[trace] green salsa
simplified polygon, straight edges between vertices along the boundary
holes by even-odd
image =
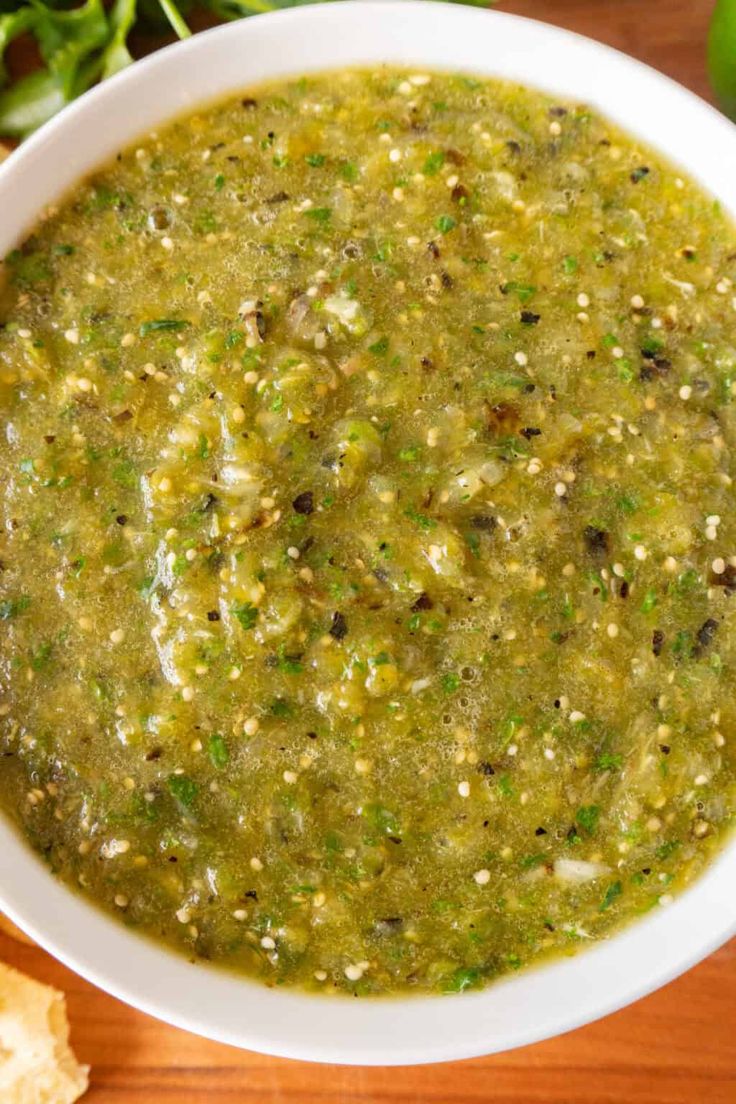
[[[736,806],[733,679],[736,674],[736,518],[732,510],[736,428],[736,233],[715,202],[670,165],[587,108],[486,79],[380,68],[278,82],[169,124],[80,184],[5,261],[0,306],[2,528],[0,538],[0,801],[57,875],[139,931],[268,983],[361,994],[463,990],[606,936],[651,908],[663,906],[701,871],[726,837]]]

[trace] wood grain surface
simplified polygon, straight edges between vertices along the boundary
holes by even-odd
[[[736,1104],[736,940],[666,988],[629,1008],[571,1034],[510,1053],[467,1062],[419,1068],[381,1069],[318,1066],[267,1058],[201,1040],[130,1009],[75,976],[38,949],[0,933],[0,958],[67,992],[73,1042],[80,1059],[92,1065],[92,1087],[84,1102],[91,1104],[373,1104],[702,1104]],[[704,65],[704,41],[712,0],[509,0],[498,7],[580,31],[641,58],[707,97],[708,91]],[[31,52],[21,47],[14,64],[23,70],[33,61]]]

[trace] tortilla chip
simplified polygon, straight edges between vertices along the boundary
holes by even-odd
[[[0,1100],[5,1104],[73,1104],[88,1089],[88,1068],[79,1065],[68,1044],[69,1030],[63,993],[29,978],[10,967],[0,964]]]

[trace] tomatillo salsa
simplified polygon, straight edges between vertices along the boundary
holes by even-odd
[[[55,873],[133,928],[266,982],[360,995],[463,990],[601,938],[650,909],[666,906],[722,844],[735,808],[736,525],[732,508],[736,431],[736,232],[715,202],[659,156],[588,109],[522,88],[464,76],[377,68],[278,82],[169,124],[82,182],[6,260],[0,302],[1,502],[0,797]]]

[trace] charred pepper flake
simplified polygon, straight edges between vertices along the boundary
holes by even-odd
[[[482,532],[491,533],[497,528],[497,520],[493,515],[487,514],[476,514],[470,517],[470,523],[473,528]]]
[[[241,105],[244,109],[248,110],[252,110],[256,109],[258,105],[257,100],[251,97],[246,97],[241,100]]]
[[[541,317],[540,315],[529,310],[522,310],[520,313],[520,320],[523,325],[535,325],[539,322]]]
[[[630,175],[630,179],[633,184],[637,184],[646,177],[650,173],[650,169],[646,166],[638,166]]]
[[[418,612],[430,610],[432,609],[434,604],[429,596],[426,592],[422,592],[410,608],[411,612]]]
[[[215,610],[211,610],[207,612],[207,618],[209,622],[218,622],[221,618],[219,611]]]
[[[652,650],[655,657],[659,657],[662,652],[665,638],[664,633],[660,630],[654,630],[652,634]]]
[[[430,254],[434,259],[438,259],[441,255],[440,250],[435,241],[431,241],[427,243],[427,249]]]
[[[309,491],[299,493],[292,503],[293,508],[297,514],[306,515],[312,514],[314,510],[314,497],[313,492]]]
[[[639,375],[641,380],[648,381],[658,377],[665,377],[670,371],[672,366],[671,362],[668,358],[660,357],[655,357],[642,365]]]
[[[476,769],[478,773],[489,777],[495,775],[495,769],[491,763],[487,761],[480,761],[477,765]]]
[[[599,557],[608,553],[610,549],[609,533],[592,525],[587,525],[583,531],[583,535],[586,548],[592,555]]]
[[[540,428],[530,427],[525,427],[520,430],[520,435],[526,439],[529,440],[542,434],[542,430]]]
[[[116,516],[116,523],[121,526],[126,526],[128,519],[125,514],[121,514]]]
[[[699,654],[711,644],[719,627],[718,621],[713,618],[708,618],[701,626],[696,634],[697,640],[697,644],[694,653]]]
[[[379,918],[374,922],[373,929],[376,934],[380,936],[388,936],[396,934],[402,931],[404,927],[404,920],[400,917]]]
[[[332,622],[328,633],[336,640],[340,641],[344,639],[348,632],[348,627],[346,619],[340,611],[334,611],[332,618]]]
[[[736,590],[736,566],[729,563],[726,564],[723,572],[717,574],[711,570],[709,574],[708,581],[710,586],[717,586],[725,588],[728,593]]]

